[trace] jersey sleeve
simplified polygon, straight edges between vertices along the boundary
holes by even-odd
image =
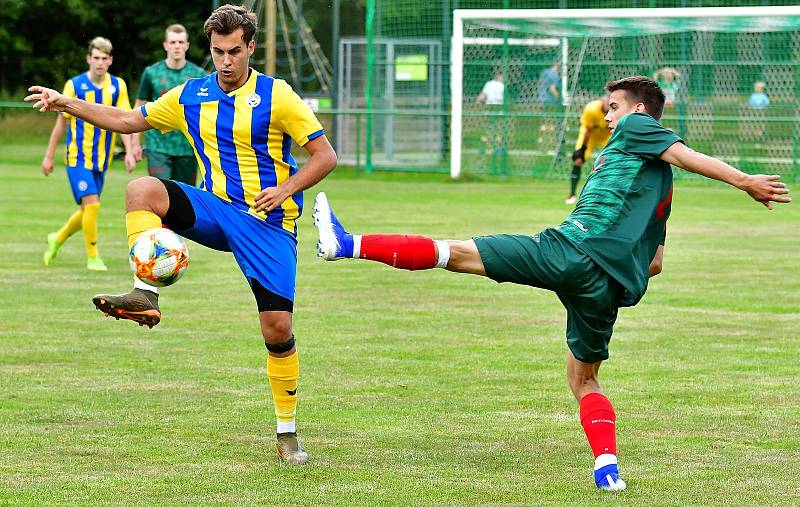
[[[62,95],[72,98],[76,98],[76,94],[75,92],[74,85],[71,79],[65,83],[62,93]],[[72,116],[65,112],[62,112],[61,115],[66,119],[70,119]]]
[[[671,131],[665,128],[649,115],[633,113],[626,117],[623,129],[625,150],[630,153],[646,159],[658,158],[661,154],[676,142],[683,142],[683,140]]]
[[[276,80],[273,89],[273,102],[276,115],[274,119],[285,133],[289,134],[296,143],[301,146],[325,133],[322,126],[310,108],[292,89],[285,81]]]
[[[127,86],[124,80],[120,79],[118,81],[119,90],[119,94],[115,106],[120,109],[127,110],[131,110],[131,106],[127,89]]]
[[[137,99],[140,100],[149,101],[153,95],[153,90],[150,77],[150,67],[146,67],[141,77],[137,95]]]
[[[153,102],[148,102],[140,107],[142,114],[150,125],[164,133],[178,129],[181,123],[182,115],[182,108],[179,102],[180,97],[185,85],[181,85],[172,89]]]

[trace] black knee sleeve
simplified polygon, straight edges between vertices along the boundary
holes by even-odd
[[[295,345],[295,338],[293,334],[290,339],[284,343],[276,344],[272,344],[265,342],[265,345],[268,351],[274,353],[283,353],[288,351],[292,349]]]

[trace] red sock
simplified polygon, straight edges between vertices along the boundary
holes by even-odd
[[[399,269],[415,270],[430,269],[436,266],[437,258],[435,245],[432,239],[420,236],[396,235],[363,235],[361,241],[360,258],[378,261]]]
[[[613,407],[607,397],[600,393],[593,392],[580,399],[580,419],[595,458],[602,454],[611,454],[616,455],[616,417]]]

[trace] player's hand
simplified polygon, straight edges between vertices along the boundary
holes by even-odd
[[[761,203],[769,209],[773,209],[772,202],[785,203],[791,202],[792,198],[788,196],[789,190],[783,182],[778,181],[781,177],[778,175],[768,175],[759,174],[755,175],[749,175],[742,186],[742,190],[746,192],[755,200]]]
[[[573,163],[580,166],[584,164],[585,160],[585,155],[586,149],[584,146],[573,152],[572,157]]]
[[[126,151],[125,158],[124,157],[125,166],[129,174],[136,168],[137,159],[132,151]]]
[[[258,194],[255,199],[255,205],[256,203],[255,211],[259,212],[264,211],[269,212],[279,206],[291,195],[283,190],[279,187],[269,187]]]
[[[49,176],[53,172],[54,166],[54,162],[51,157],[45,156],[41,164],[42,172],[45,176]]]
[[[55,90],[39,86],[31,86],[28,90],[31,94],[25,97],[25,102],[35,102],[32,106],[35,110],[38,108],[40,112],[50,111],[61,112],[65,111],[70,101],[69,97],[64,96]]]
[[[136,161],[141,161],[143,157],[143,151],[141,145],[136,145],[133,149],[132,151]]]

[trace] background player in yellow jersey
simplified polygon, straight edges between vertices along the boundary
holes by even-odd
[[[65,112],[56,119],[42,164],[42,171],[46,177],[53,172],[55,148],[66,130],[66,150],[65,155],[66,171],[76,203],[81,207],[70,216],[60,230],[47,236],[48,247],[44,255],[44,265],[50,265],[56,257],[61,246],[72,234],[82,229],[88,257],[87,269],[106,272],[106,267],[98,253],[97,242],[97,219],[100,207],[100,199],[105,175],[112,158],[116,140],[116,133],[97,128]],[[90,43],[86,60],[89,66],[89,71],[73,77],[65,83],[63,94],[68,97],[75,97],[91,102],[113,106],[125,110],[131,110],[125,81],[110,74],[108,70],[113,61],[111,41],[102,37],[95,37]],[[129,172],[135,168],[136,161],[134,157],[131,135],[122,135],[126,149],[125,164]]]
[[[575,144],[575,150],[572,156],[573,166],[570,181],[570,192],[565,202],[567,204],[575,204],[577,197],[577,186],[580,179],[582,166],[595,149],[601,149],[605,147],[611,135],[605,116],[609,109],[609,100],[606,96],[601,99],[590,102],[584,107],[580,120],[579,134]]]
[[[255,296],[261,329],[268,350],[267,369],[277,420],[277,451],[283,462],[302,465],[309,458],[296,438],[295,419],[299,365],[292,328],[292,317],[296,267],[296,221],[303,209],[303,191],[323,179],[336,165],[336,156],[315,116],[288,84],[249,68],[249,59],[255,49],[256,15],[242,6],[224,5],[213,12],[204,26],[217,72],[203,78],[193,79],[134,111],[123,111],[67,97],[49,89],[34,85],[26,99],[42,110],[64,111],[111,131],[134,133],[156,127],[163,131],[180,129],[192,145],[200,166],[201,188],[148,176],[131,181],[126,190],[128,244],[132,244],[142,231],[164,224],[184,236],[216,250],[232,251]],[[94,304],[104,313],[152,326],[161,319],[155,289],[136,281],[132,292],[118,296],[104,295],[94,297]],[[292,140],[303,146],[311,157],[300,171],[290,152]]]

